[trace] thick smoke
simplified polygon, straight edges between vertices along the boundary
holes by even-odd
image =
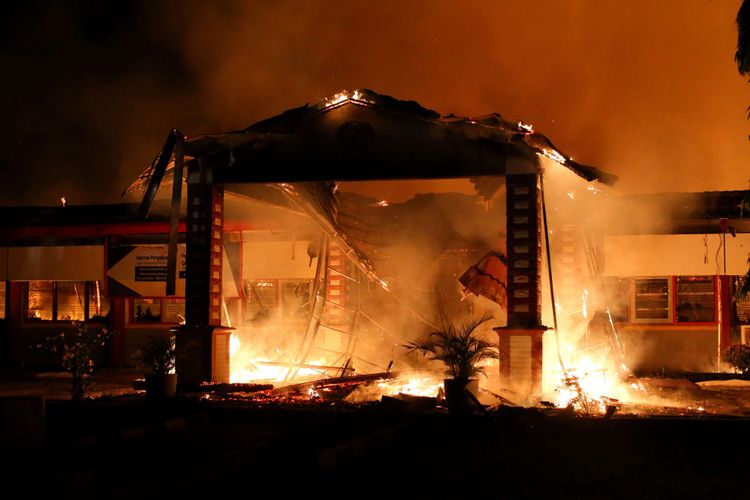
[[[176,127],[188,135],[241,128],[283,110],[333,94],[343,88],[366,87],[401,98],[414,99],[441,112],[474,115],[495,111],[533,125],[576,159],[621,175],[619,189],[627,192],[692,191],[745,188],[747,177],[744,161],[749,152],[745,111],[750,95],[733,62],[738,1],[721,2],[672,0],[657,2],[540,1],[516,3],[430,1],[394,5],[361,1],[279,2],[132,2],[117,4],[80,1],[64,5],[44,0],[13,6],[1,22],[0,61],[10,77],[2,80],[3,120],[0,167],[5,175],[0,198],[4,204],[56,204],[63,193],[71,203],[117,201],[123,188],[150,163],[171,128]]]

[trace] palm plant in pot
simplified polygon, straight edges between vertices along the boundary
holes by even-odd
[[[471,412],[472,404],[467,388],[477,375],[484,374],[484,368],[481,364],[483,360],[500,358],[497,346],[477,336],[479,326],[492,319],[492,315],[484,315],[458,323],[443,318],[443,325],[441,329],[431,332],[425,337],[413,341],[405,346],[408,350],[420,353],[429,359],[442,362],[445,366],[446,373],[449,377],[444,382],[446,401],[450,412],[456,414],[465,414]]]
[[[175,337],[171,336],[149,336],[143,346],[136,352],[135,359],[138,365],[149,371],[145,376],[146,395],[148,399],[160,399],[176,395],[177,377],[175,370]]]

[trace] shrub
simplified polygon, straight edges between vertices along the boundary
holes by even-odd
[[[742,344],[738,344],[730,347],[723,352],[723,360],[733,366],[735,370],[745,375],[750,374],[750,345]]]
[[[91,383],[91,374],[94,370],[94,359],[97,349],[104,346],[112,332],[100,327],[91,327],[83,322],[73,321],[73,329],[55,336],[47,337],[44,344],[38,344],[37,348],[59,355],[62,367],[72,375],[71,396],[73,400],[81,400],[90,387]]]

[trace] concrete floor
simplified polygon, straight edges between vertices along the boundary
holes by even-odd
[[[679,400],[701,402],[714,410],[681,415],[677,413],[619,413],[610,419],[552,415],[533,410],[509,409],[488,415],[459,419],[443,413],[397,413],[371,405],[356,408],[322,404],[310,406],[252,405],[237,400],[186,396],[162,403],[149,403],[131,386],[138,373],[113,371],[96,374],[94,398],[77,404],[68,400],[69,378],[45,373],[33,379],[0,381],[0,396],[36,395],[45,397],[44,440],[36,446],[0,449],[7,465],[0,475],[0,492],[4,498],[60,497],[103,498],[258,496],[270,498],[343,496],[361,498],[460,498],[472,493],[505,498],[610,498],[621,499],[744,498],[750,485],[745,472],[750,441],[750,420],[746,416],[750,392],[742,387],[706,389],[682,379],[644,380],[660,402]],[[719,409],[735,411],[733,415],[720,416]]]

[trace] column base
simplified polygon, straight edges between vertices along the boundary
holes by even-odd
[[[221,326],[193,326],[181,325],[170,330],[175,333],[176,343],[176,371],[178,375],[178,383],[180,387],[196,387],[205,382],[230,383],[230,338],[233,328]]]
[[[530,399],[541,397],[543,368],[542,364],[543,350],[543,334],[548,328],[542,325],[529,328],[507,327],[498,327],[493,329],[498,335],[498,342],[500,353],[500,383],[503,388],[513,391]]]

